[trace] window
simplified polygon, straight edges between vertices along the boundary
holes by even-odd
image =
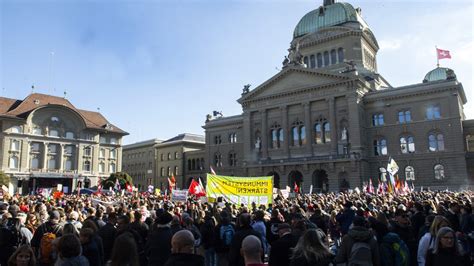
[[[41,152],[40,151],[40,144],[38,143],[32,143],[30,148],[30,152],[35,153]]]
[[[57,145],[53,144],[49,144],[48,147],[48,154],[56,154],[57,152]]]
[[[429,151],[433,152],[438,151],[443,151],[444,149],[444,138],[443,134],[437,134],[431,133],[428,138],[429,142]]]
[[[221,154],[217,152],[216,154],[215,152],[214,159],[214,163],[216,167],[221,167],[222,165],[222,156]]]
[[[434,171],[435,179],[440,180],[444,179],[445,177],[444,169],[443,165],[439,164],[438,164],[434,166]]]
[[[221,144],[222,142],[221,135],[216,135],[214,138],[214,143],[217,144]]]
[[[405,176],[407,181],[410,180],[415,180],[415,175],[414,168],[411,166],[407,166],[405,169]]]
[[[229,136],[229,143],[236,143],[237,141],[237,133],[230,133]]]
[[[64,167],[66,171],[71,171],[72,169],[72,162],[71,158],[67,158],[65,162],[65,167]]]
[[[42,135],[42,129],[37,127],[33,129],[33,134],[36,135]]]
[[[20,141],[16,140],[12,140],[11,145],[11,151],[19,151],[20,149]]]
[[[315,126],[315,143],[318,144],[322,143],[322,130],[320,122],[319,124],[318,122]]]
[[[305,126],[301,126],[299,127],[300,141],[300,145],[305,145],[306,143],[306,131]]]
[[[320,53],[318,53],[317,56],[317,67],[320,68],[323,66],[322,54]]]
[[[438,106],[428,106],[426,112],[426,117],[428,120],[432,120],[439,119],[441,118],[440,111],[440,107]]]
[[[21,127],[19,126],[14,126],[11,128],[11,132],[14,133],[21,133]]]
[[[70,139],[74,139],[74,133],[69,131],[67,133],[66,131],[65,138]]]
[[[52,169],[50,170],[56,169],[56,159],[54,158],[52,158],[48,160],[48,169]]]
[[[330,53],[331,57],[331,64],[336,64],[337,62],[337,56],[336,51],[334,48],[333,51],[332,49]]]
[[[177,170],[179,170],[178,166],[175,166],[174,169],[174,174],[176,177],[179,173],[179,171]]]
[[[52,129],[49,131],[49,136],[52,137],[59,137],[59,133],[58,130]]]
[[[306,55],[303,60],[305,65],[306,65],[307,69],[309,67],[308,58]]]
[[[101,135],[99,141],[101,144],[105,144],[106,142],[106,137],[102,136]]]
[[[398,114],[398,119],[399,123],[407,123],[411,122],[411,111],[405,110],[407,111],[400,111]]]
[[[117,144],[117,139],[115,138],[110,138],[110,144]]]
[[[310,68],[315,68],[316,66],[315,57],[316,56],[312,55],[310,57]]]
[[[170,160],[171,160],[171,153],[168,153],[167,155],[167,159]]]
[[[329,56],[329,52],[325,51],[324,54],[324,66],[328,66],[330,64],[329,60],[330,62],[329,58],[330,60]]]
[[[164,154],[162,154],[164,153],[160,154],[160,160],[163,161],[164,161]]]
[[[89,133],[85,133],[84,136],[85,140],[94,140],[94,135]]]
[[[279,147],[283,144],[284,140],[284,132],[282,128],[278,129],[278,147]]]
[[[92,152],[91,151],[91,147],[85,147],[84,150],[84,156],[91,156]]]
[[[343,48],[339,48],[338,51],[338,62],[340,63],[344,62],[344,52]]]
[[[416,152],[415,151],[415,149],[414,138],[411,136],[405,136],[400,138],[400,143],[401,151],[403,154]]]
[[[328,143],[331,142],[330,129],[330,123],[326,122],[323,125],[323,139],[324,143]]]
[[[99,158],[105,158],[105,149],[103,148],[101,148],[99,152]]]
[[[271,147],[275,149],[278,148],[280,148],[283,143],[284,139],[284,135],[283,130],[279,125],[275,125],[271,131],[270,132],[270,136],[272,141],[271,143]]]
[[[384,115],[382,114],[374,114],[372,117],[372,125],[375,126],[380,126],[384,125]]]
[[[194,170],[192,167],[192,160],[190,159],[189,158],[187,162],[188,168],[187,167],[188,171]]]
[[[299,132],[298,127],[294,126],[293,128],[292,126],[292,145],[294,146],[298,146],[299,144]]]
[[[163,176],[165,176],[165,171],[164,167],[161,167],[160,171],[160,175]]]
[[[31,169],[39,169],[39,159],[35,157],[34,156],[31,160]]]
[[[104,162],[100,162],[98,167],[99,173],[104,173],[105,171],[105,164]]]
[[[12,156],[11,158],[10,156],[9,167],[12,169],[18,169],[19,167],[19,161],[17,156]]]
[[[374,155],[377,156],[387,155],[387,143],[385,139],[380,139],[378,140],[374,140]]]
[[[73,147],[72,145],[68,145],[64,147],[64,151],[65,155],[69,155],[69,156],[73,154]]]
[[[171,176],[171,167],[168,167],[167,170],[167,176]]]
[[[474,135],[467,135],[466,137],[466,141],[467,151],[474,152]]]
[[[110,150],[110,159],[116,159],[116,151],[117,150],[114,149]]]
[[[379,180],[382,182],[387,182],[387,172],[385,168],[384,167],[380,167],[379,170]]]
[[[53,116],[52,118],[51,116],[51,121],[54,122],[59,122],[59,118],[55,116]]]
[[[229,165],[232,166],[236,166],[237,162],[236,153],[234,152],[230,152],[229,155]]]
[[[109,166],[109,173],[115,173],[116,171],[116,167],[115,163],[110,163]]]
[[[175,152],[174,158],[177,159],[179,159],[179,153],[177,152]]]

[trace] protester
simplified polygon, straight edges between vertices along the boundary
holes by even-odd
[[[136,244],[133,235],[127,232],[114,239],[115,240],[111,254],[110,260],[107,262],[106,266],[139,266],[139,261]]]
[[[234,266],[244,266],[244,259],[240,256],[241,252],[242,242],[244,238],[250,235],[254,235],[260,239],[260,234],[251,227],[251,218],[250,214],[246,213],[242,213],[238,218],[238,224],[237,229],[233,238],[231,244],[229,252],[229,265]],[[263,250],[263,245],[262,248]]]
[[[89,262],[85,257],[81,255],[81,244],[79,238],[71,234],[67,234],[62,236],[59,240],[57,249],[58,251],[58,259],[54,265],[57,266],[79,266],[77,265],[85,266],[89,266]]]
[[[472,264],[468,255],[469,254],[463,254],[458,244],[456,235],[454,230],[448,227],[443,227],[439,229],[437,234],[435,243],[434,248],[429,250],[427,254],[426,261],[426,266],[443,266],[447,265],[466,266],[472,266]]]
[[[241,250],[240,252],[244,260],[244,265],[249,266],[260,266],[267,265],[262,262],[262,257],[264,253],[260,239],[256,236],[252,235],[247,235],[242,241]]]
[[[31,248],[29,245],[21,245],[12,255],[9,259],[8,262],[8,266],[36,266],[36,262],[33,250]]]
[[[277,231],[278,229],[279,238],[271,244],[271,249],[269,259],[269,265],[276,266],[280,265],[282,266],[286,266],[290,264],[290,258],[292,255],[293,249],[296,245],[299,239],[292,234],[291,233],[291,226],[286,223],[279,223]]]
[[[436,236],[440,228],[444,227],[448,227],[450,226],[449,222],[445,217],[441,216],[435,216],[430,228],[430,231],[427,233],[420,239],[418,249],[417,255],[418,265],[421,266],[425,266],[426,255],[429,249],[434,249],[434,246],[436,242]]]
[[[195,252],[195,239],[191,231],[185,229],[178,232],[173,235],[171,243],[172,247],[172,253],[164,265],[167,266],[204,266],[204,259],[202,256],[194,254]]]
[[[148,259],[148,265],[153,266],[160,266],[165,264],[171,254],[171,242],[173,235],[170,226],[171,222],[173,218],[171,214],[165,211],[158,216],[155,222],[155,227],[149,237],[148,241],[146,245],[146,255]]]

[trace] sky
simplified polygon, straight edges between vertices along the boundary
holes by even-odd
[[[279,72],[291,41],[294,28],[304,15],[322,4],[324,0],[233,0],[171,0],[167,1],[73,0],[0,0],[0,96],[22,100],[32,92],[32,84],[35,92],[67,97],[76,108],[100,112],[113,124],[130,133],[124,140],[124,144],[155,138],[166,140],[181,133],[204,134],[203,127],[206,115],[217,109],[227,116],[242,114],[241,106],[236,102],[245,84],[251,84],[253,89]],[[378,71],[394,87],[421,83],[426,73],[436,67],[435,46],[451,51],[452,59],[440,60],[441,66],[452,68],[463,85],[468,101],[464,108],[467,119],[474,119],[473,27],[474,21],[472,0],[441,1],[431,0],[348,0],[353,6],[362,8],[362,15],[377,39],[380,47],[377,57]]]

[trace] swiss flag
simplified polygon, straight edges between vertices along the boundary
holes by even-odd
[[[436,48],[437,52],[437,58],[440,59],[444,59],[446,58],[451,59],[450,51],[446,50],[444,50]]]
[[[299,193],[300,190],[296,182],[294,184],[294,191],[295,193]]]
[[[188,193],[194,195],[195,195],[199,198],[200,197],[206,196],[206,194],[203,187],[195,180],[193,179],[188,190]]]
[[[132,192],[133,191],[133,187],[128,183],[126,185],[126,190],[130,192]]]

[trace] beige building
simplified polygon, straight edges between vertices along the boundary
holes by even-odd
[[[177,188],[187,188],[189,184],[189,178],[201,176],[203,174],[197,169],[203,168],[204,162],[203,158],[205,146],[204,137],[199,135],[184,133],[155,145],[157,160],[156,164],[158,172],[158,175],[154,183],[155,187],[164,191],[168,186],[167,178],[173,175],[177,183]],[[188,167],[188,153],[192,154],[189,156],[191,167]],[[197,160],[199,160],[200,164],[196,164]],[[192,163],[193,159],[194,161],[194,169]]]
[[[127,172],[133,179],[134,184],[140,191],[147,190],[149,185],[155,185],[154,181],[158,176],[157,167],[156,169],[157,158],[155,146],[163,141],[156,139],[152,139],[123,146],[123,156],[122,167],[123,171]]]
[[[1,129],[0,142],[0,170],[11,176],[10,191],[19,191],[24,194],[38,189],[56,187],[59,183],[70,192],[79,186],[84,187],[91,187],[96,186],[99,180],[121,170],[122,146],[122,137],[129,134],[110,123],[101,113],[77,109],[67,99],[49,95],[34,93],[21,100],[0,97],[0,125]]]
[[[370,178],[376,183],[387,176],[386,166],[391,156],[399,165],[399,177],[418,186],[437,188],[459,188],[470,184],[474,179],[472,140],[474,135],[473,120],[465,120],[463,106],[467,101],[462,84],[457,79],[454,70],[438,67],[426,73],[420,72],[420,83],[401,87],[392,87],[377,70],[377,54],[379,47],[376,38],[361,15],[361,10],[348,3],[325,1],[323,5],[303,16],[294,30],[288,56],[284,58],[282,70],[252,90],[246,85],[239,101],[243,110],[243,114],[227,117],[208,115],[204,126],[206,138],[206,161],[220,174],[242,176],[274,175],[274,187],[298,184],[307,192],[312,184],[316,191],[332,191],[359,186]]]

